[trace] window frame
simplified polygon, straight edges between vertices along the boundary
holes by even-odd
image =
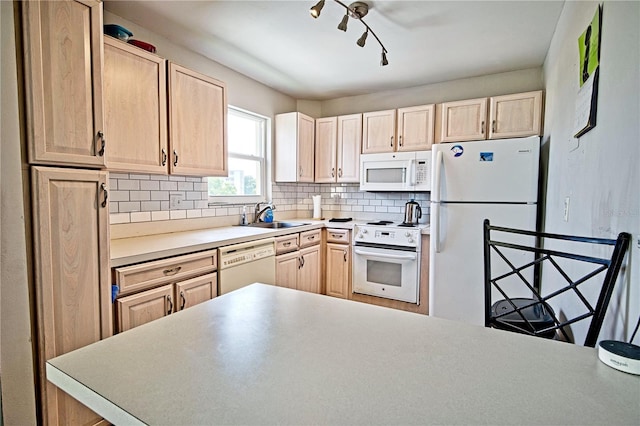
[[[270,173],[268,173],[268,168],[270,164],[271,150],[271,120],[269,117],[244,109],[229,105],[227,108],[228,115],[233,114],[251,119],[261,123],[263,128],[262,131],[261,156],[233,153],[228,144],[228,160],[232,158],[236,159],[256,161],[260,164],[261,195],[212,196],[207,192],[209,206],[234,205],[238,205],[255,204],[267,200],[271,191],[270,180]],[[207,178],[207,185],[210,178],[225,178],[212,176]]]

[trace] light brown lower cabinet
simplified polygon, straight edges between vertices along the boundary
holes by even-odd
[[[276,285],[294,289],[316,293],[322,293],[321,266],[321,237],[320,230],[312,230],[297,234],[284,236],[276,238]]]
[[[330,296],[348,299],[349,297],[351,274],[351,268],[350,231],[343,229],[334,229],[328,228],[326,231],[326,246],[325,293]]]
[[[101,171],[44,167],[32,167],[34,271],[38,336],[38,358],[40,393],[42,404],[41,420],[44,425],[90,425],[99,424],[103,419],[46,380],[45,361],[111,336],[112,332],[111,286],[109,274],[109,235],[108,206],[106,199],[107,172]]]
[[[116,299],[117,309],[118,332],[122,332],[147,323],[211,299],[217,296],[217,272],[175,283],[165,285],[128,296]]]

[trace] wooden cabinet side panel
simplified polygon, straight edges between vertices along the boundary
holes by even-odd
[[[342,116],[338,117],[337,161],[337,182],[358,183],[360,178],[360,154],[362,147],[362,114],[351,114],[353,115]]]
[[[297,135],[297,112],[276,115],[275,120],[275,161],[274,159],[275,174],[275,182],[297,182],[298,168],[297,160],[298,156]]]
[[[29,162],[36,164],[78,165],[90,167],[103,167],[105,163],[104,156],[98,155],[99,148],[98,131],[103,131],[102,104],[102,6],[100,2],[55,1],[51,2],[23,2],[25,83],[27,112],[26,116]]]
[[[168,170],[166,74],[166,67],[164,59],[106,35],[104,47],[104,91],[105,131],[109,138],[109,148],[107,165],[110,170],[167,174]]]
[[[228,172],[227,167],[227,105],[226,84],[173,63],[169,63],[169,117],[170,139],[170,173],[193,176],[226,176]]]
[[[338,121],[336,116],[317,119],[315,125],[315,182],[322,183],[335,182],[337,177],[336,156],[337,125]]]
[[[112,334],[112,317],[110,299],[108,237],[108,209],[102,207],[99,197],[102,193],[100,187],[107,181],[106,172],[33,167],[33,210],[36,298],[36,312],[39,334],[38,346],[40,371],[44,372],[44,365],[47,360],[108,337]],[[52,385],[42,374],[43,404],[43,417],[53,424],[95,423],[100,420],[98,416]]]

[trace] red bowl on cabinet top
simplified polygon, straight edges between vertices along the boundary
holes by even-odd
[[[151,44],[138,40],[131,39],[127,41],[129,42],[128,43],[148,51],[152,53],[156,53],[156,47]]]

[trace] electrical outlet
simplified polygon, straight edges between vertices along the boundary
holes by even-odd
[[[571,197],[567,196],[564,201],[564,221],[567,222],[568,222],[569,216],[569,212],[570,198]]]
[[[184,195],[182,194],[170,194],[170,209],[173,210],[177,209],[181,209],[183,204],[184,199]]]

